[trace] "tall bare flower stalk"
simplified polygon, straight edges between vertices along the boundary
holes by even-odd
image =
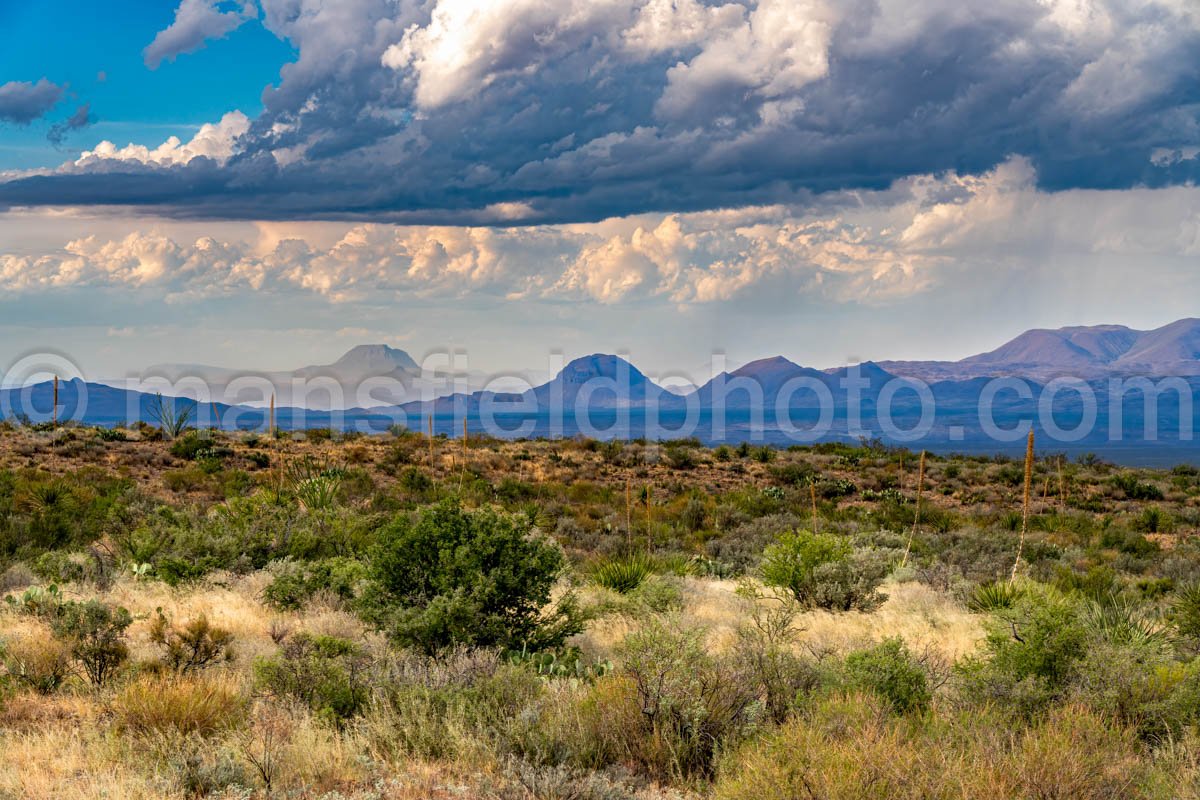
[[[1023,504],[1022,526],[1015,560],[1010,578],[1010,583],[1015,582],[1028,530],[1031,502],[1031,492],[1034,452],[1034,433],[1031,429],[1028,435],[1024,469],[1024,481]]]
[[[906,566],[913,542],[920,523],[926,462],[927,452],[923,450],[920,456],[917,492],[913,526],[907,541],[903,557],[901,563],[901,567]]]

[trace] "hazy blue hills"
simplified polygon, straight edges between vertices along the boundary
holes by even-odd
[[[803,366],[781,356],[760,359],[716,376],[687,394],[665,390],[623,357],[599,353],[574,359],[550,380],[522,393],[479,391],[440,396],[428,392],[429,400],[337,410],[289,404],[289,395],[277,396],[276,423],[282,428],[332,427],[382,432],[395,423],[424,431],[431,421],[439,434],[459,435],[464,419],[470,429],[504,437],[588,435],[603,438],[668,438],[691,435],[706,441],[790,443],[872,436],[918,448],[990,452],[1018,448],[1030,420],[1043,448],[1096,452],[1120,460],[1143,463],[1200,462],[1200,450],[1191,437],[1200,393],[1200,320],[1188,319],[1146,333],[1115,325],[1029,331],[993,351],[956,362],[872,362],[826,370]],[[154,420],[155,392],[73,380],[59,383],[59,419],[108,426]],[[333,364],[264,374],[269,383],[313,378],[344,383],[350,397],[358,381],[384,377],[414,385],[422,379],[418,363],[405,352],[379,344],[355,347]],[[244,429],[265,429],[269,416],[261,397],[248,401],[196,405],[197,425]],[[53,385],[48,382],[0,390],[0,416],[42,422],[51,416]],[[248,374],[202,366],[199,372],[214,378],[214,392]],[[1119,393],[1112,393],[1113,378],[1127,381]]]
[[[992,351],[956,361],[901,361],[881,362],[882,367],[897,374],[927,380],[960,380],[976,377],[1011,376],[1043,380],[1066,376],[1088,380],[1113,376],[1200,376],[1200,319],[1187,318],[1150,331],[1139,331],[1118,325],[1029,330]]]

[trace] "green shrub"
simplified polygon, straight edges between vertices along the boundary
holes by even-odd
[[[846,659],[845,669],[849,685],[857,689],[871,691],[880,697],[897,713],[923,712],[928,709],[932,697],[925,672],[916,661],[901,638],[891,636],[872,648],[850,654]]]
[[[1200,715],[1200,664],[1183,665],[1172,660],[1161,647],[1142,643],[1125,643],[1097,642],[1076,668],[1069,694],[1070,699],[1135,731],[1144,740],[1157,744],[1179,739]]]
[[[32,561],[30,568],[35,575],[42,580],[49,583],[59,584],[81,582],[85,579],[87,572],[85,561],[83,556],[59,550],[54,550],[42,554]]]
[[[367,575],[367,568],[363,562],[352,558],[337,557],[314,562],[300,563],[289,561],[281,562],[275,572],[275,576],[263,591],[264,600],[270,605],[281,610],[297,610],[317,592],[327,592],[343,600],[350,601],[356,598]]]
[[[666,451],[666,459],[668,464],[672,469],[681,470],[690,470],[695,468],[698,463],[697,457],[693,449],[689,447],[669,447]]]
[[[172,455],[183,460],[196,461],[206,452],[214,449],[214,440],[210,431],[192,431],[186,433],[173,441],[169,450]]]
[[[1052,593],[1026,593],[1011,609],[997,616],[990,624],[982,655],[967,658],[957,665],[960,687],[969,700],[984,703],[992,703],[1020,714],[1034,714],[1064,696],[1075,669],[1087,652],[1088,632],[1082,621],[1078,603]]]
[[[241,573],[263,568],[272,561],[289,557],[300,560],[318,560],[365,551],[371,542],[373,528],[379,524],[379,518],[360,509],[337,508],[318,511],[306,511],[265,491],[250,496],[232,498],[205,513],[159,508],[137,525],[114,533],[114,540],[123,556],[134,563],[151,563],[157,577],[173,585],[200,577],[213,570],[223,569]]]
[[[109,682],[117,670],[129,656],[124,634],[133,620],[127,609],[107,605],[95,600],[81,602],[68,601],[62,604],[50,621],[53,634],[70,648],[71,655],[83,670],[92,686],[99,689]]]
[[[816,483],[820,475],[813,466],[807,463],[797,463],[793,462],[770,467],[770,474],[776,483],[786,486],[803,486],[807,489],[810,483]]]
[[[206,615],[202,613],[181,626],[173,626],[159,608],[149,630],[149,639],[163,651],[163,663],[176,672],[189,672],[203,669],[215,663],[232,659],[232,634],[227,630],[211,625]]]
[[[1094,600],[1111,597],[1119,591],[1119,582],[1113,569],[1106,565],[1093,565],[1082,573],[1067,566],[1060,566],[1055,570],[1053,585],[1060,592],[1067,594],[1074,594]]]
[[[412,494],[423,495],[433,488],[433,480],[426,472],[415,466],[410,466],[403,471],[399,479],[399,484],[402,489]]]
[[[533,535],[531,522],[525,515],[507,516],[488,509],[472,512],[464,510],[454,501],[447,501],[419,513],[414,519],[402,515],[379,532],[379,542],[371,556],[364,612],[397,642],[430,653],[460,645],[536,650],[554,649],[583,627],[573,596],[567,596],[545,615],[552,588],[564,568],[564,556],[555,543]]]
[[[276,696],[289,698],[301,702],[327,721],[340,725],[363,710],[369,699],[369,668],[372,662],[363,649],[352,642],[337,637],[299,633],[285,640],[277,656],[259,658],[254,665],[256,681],[261,688]]]
[[[1127,499],[1137,501],[1160,501],[1164,499],[1164,494],[1157,486],[1139,481],[1134,473],[1123,473],[1112,477],[1112,484],[1122,492]]]
[[[1117,549],[1118,551],[1137,557],[1144,557],[1159,551],[1159,545],[1147,539],[1140,533],[1122,530],[1114,527],[1106,530],[1101,534],[1100,543],[1102,547]]]
[[[124,442],[128,441],[128,435],[123,429],[117,428],[109,428],[99,427],[95,429],[97,438],[101,441],[106,442]]]
[[[756,691],[730,661],[714,657],[706,651],[700,630],[677,630],[656,622],[629,636],[620,649],[622,682],[615,684],[632,692],[641,716],[618,735],[624,738],[623,749],[650,773],[661,778],[682,778],[711,775],[719,751],[740,741],[756,725],[758,704]]]
[[[849,540],[829,534],[816,534],[802,530],[784,534],[764,552],[762,570],[765,584],[789,591],[802,606],[844,611],[854,609],[869,610],[880,604],[884,598],[877,590],[887,572],[887,566],[867,552],[856,552]]]

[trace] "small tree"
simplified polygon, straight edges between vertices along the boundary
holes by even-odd
[[[94,688],[100,689],[107,683],[128,657],[128,649],[124,640],[126,630],[132,622],[132,617],[126,609],[107,605],[94,599],[83,603],[73,602],[64,603],[50,623],[54,636],[68,645],[73,658],[77,661]]]
[[[527,517],[503,515],[489,509],[470,512],[449,500],[421,512],[414,520],[402,515],[381,531],[379,544],[372,555],[364,611],[398,642],[430,654],[457,645],[536,650],[556,648],[582,628],[582,620],[573,596],[568,595],[546,616],[541,611],[550,603],[550,593],[564,566],[564,555],[555,543],[534,535]]]

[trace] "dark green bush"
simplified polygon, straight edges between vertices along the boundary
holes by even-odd
[[[415,518],[400,516],[379,532],[379,541],[370,558],[368,591],[363,606],[366,616],[384,628],[395,641],[430,654],[457,645],[488,646],[535,651],[559,647],[567,637],[581,630],[582,620],[570,595],[543,616],[543,609],[550,603],[550,591],[564,568],[564,556],[556,544],[534,535],[527,515],[503,515],[492,510],[466,511],[455,501],[446,501],[420,512]]]
[[[846,673],[848,682],[852,687],[873,692],[889,704],[892,709],[898,713],[922,712],[928,709],[931,697],[926,674],[914,658],[902,639],[891,636],[872,648],[850,654],[846,659]]]
[[[780,485],[791,486],[803,486],[807,489],[809,484],[817,481],[820,476],[814,467],[807,463],[797,463],[793,462],[770,467],[770,473],[773,480]]]
[[[1134,473],[1122,473],[1111,478],[1114,486],[1122,492],[1126,499],[1138,501],[1160,501],[1164,499],[1164,494],[1157,486],[1140,481]]]
[[[966,697],[976,702],[992,703],[1020,714],[1033,715],[1064,696],[1077,666],[1087,653],[1088,631],[1081,619],[1078,603],[1054,594],[1045,592],[1029,592],[1020,598],[1013,608],[998,615],[991,623],[982,655],[969,657],[957,666],[961,689]]]
[[[214,441],[211,432],[193,430],[186,433],[173,441],[169,450],[172,455],[183,460],[194,461],[201,457],[201,454],[214,448]]]
[[[433,486],[433,481],[427,473],[414,465],[405,469],[401,474],[399,481],[400,487],[406,491],[415,494],[423,494],[429,491]]]
[[[280,565],[273,579],[263,591],[264,598],[268,604],[281,610],[294,610],[299,608],[317,592],[328,592],[339,598],[349,601],[357,597],[361,586],[367,575],[366,566],[358,560],[341,556],[320,561],[307,563],[285,562]]]

